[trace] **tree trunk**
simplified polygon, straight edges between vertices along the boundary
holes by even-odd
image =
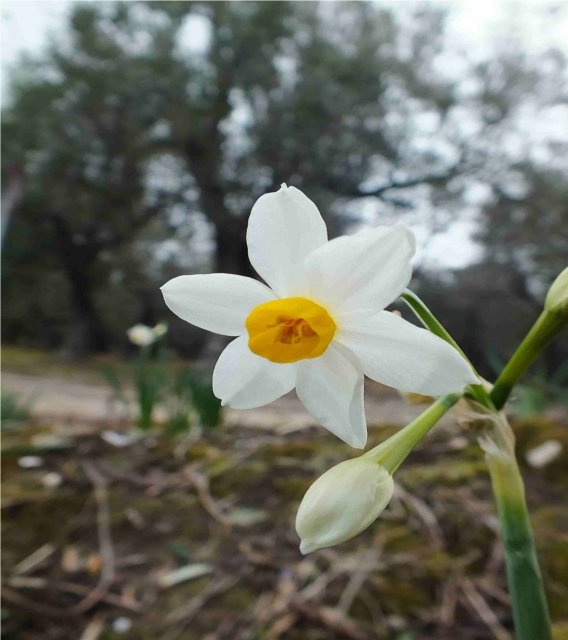
[[[208,144],[191,138],[186,141],[185,150],[188,163],[200,190],[200,198],[203,211],[215,228],[216,236],[215,240],[214,271],[254,277],[254,272],[249,262],[246,241],[247,218],[232,216],[225,203],[225,191],[219,179],[220,147],[218,126],[211,128]],[[231,340],[225,336],[210,333],[200,354],[200,368],[211,373],[220,354]]]
[[[254,277],[254,272],[249,262],[246,240],[246,219],[236,218],[230,224],[217,226],[216,231],[215,266],[215,272],[224,273],[228,273],[247,276]]]
[[[63,352],[66,357],[76,358],[91,352],[106,351],[108,347],[108,334],[93,302],[94,285],[91,273],[92,267],[99,251],[92,245],[78,245],[74,242],[72,232],[65,221],[59,216],[51,216],[56,238],[59,255],[63,269],[69,285],[69,293],[72,310],[72,326],[63,347]]]
[[[67,264],[66,271],[70,289],[70,297],[73,309],[73,324],[64,346],[64,354],[72,358],[78,357],[93,352],[107,351],[109,342],[106,329],[93,304],[93,284],[88,272],[77,262]]]

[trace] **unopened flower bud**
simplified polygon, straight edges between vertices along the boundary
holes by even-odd
[[[360,457],[340,463],[323,474],[308,490],[300,506],[296,520],[296,530],[301,539],[300,551],[304,554],[323,548],[339,544],[357,535],[365,529],[380,515],[391,499],[394,488],[392,476],[385,468],[375,461],[366,457]]]
[[[154,338],[157,340],[164,336],[168,331],[168,324],[164,322],[161,322],[154,326],[153,331]]]
[[[545,301],[545,310],[554,313],[560,313],[568,316],[568,266],[560,273],[550,288]]]

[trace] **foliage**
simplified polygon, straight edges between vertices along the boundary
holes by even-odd
[[[188,432],[194,426],[211,429],[219,424],[221,417],[221,403],[213,394],[210,378],[189,367],[173,367],[167,365],[167,355],[157,349],[158,344],[151,347],[144,347],[140,349],[132,375],[135,397],[136,411],[134,419],[140,431],[149,431],[154,425],[156,408],[163,407],[166,414],[165,427],[168,434],[175,436]],[[124,382],[113,367],[106,365],[100,369],[112,391],[114,400],[130,415],[131,403]]]
[[[210,381],[190,367],[185,367],[172,374],[172,380],[169,387],[166,402],[166,410],[168,414],[166,425],[168,432],[174,435],[189,431],[192,417],[195,416],[199,426],[208,429],[214,428],[219,424],[221,417],[221,402],[214,396]]]
[[[207,269],[248,274],[245,241],[247,214],[257,197],[286,181],[300,187],[320,204],[333,235],[363,218],[389,223],[404,218],[436,231],[444,229],[469,208],[471,192],[485,186],[483,239],[495,260],[508,263],[546,285],[559,255],[565,252],[561,161],[535,161],[529,150],[521,160],[505,152],[509,138],[514,142],[523,109],[552,109],[561,102],[565,62],[560,52],[520,56],[514,45],[482,65],[459,58],[465,71],[458,76],[441,71],[440,62],[448,52],[445,39],[445,9],[427,7],[403,8],[372,3],[228,2],[121,2],[73,4],[66,35],[38,58],[23,60],[12,77],[10,102],[3,115],[3,171],[18,166],[26,175],[25,199],[9,226],[3,262],[4,329],[7,340],[53,347],[64,344],[69,354],[108,347],[136,320],[151,324],[162,305],[156,286],[180,272]],[[185,333],[175,345],[195,352],[203,335]],[[205,41],[200,47],[190,41],[198,32]]]
[[[1,423],[3,428],[16,426],[25,422],[29,419],[32,406],[36,398],[36,394],[31,394],[28,398],[23,398],[22,395],[11,391],[2,391],[0,407],[1,407]]]
[[[565,366],[558,371],[549,379],[543,375],[535,375],[527,381],[516,386],[511,406],[511,410],[514,414],[524,418],[532,417],[543,414],[552,406],[556,404],[568,407],[568,377],[567,375],[568,369],[565,362]]]

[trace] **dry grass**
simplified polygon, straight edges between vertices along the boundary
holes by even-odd
[[[390,638],[399,640],[512,639],[511,620],[498,527],[485,465],[477,446],[452,429],[438,428],[398,471],[395,497],[383,516],[363,534],[342,546],[301,557],[293,525],[296,509],[306,488],[323,470],[353,454],[351,450],[317,428],[284,436],[242,428],[222,429],[181,445],[154,434],[120,450],[99,437],[106,424],[33,424],[6,434],[4,442],[4,637],[15,640],[100,639],[314,640]],[[568,487],[567,453],[541,471],[522,468],[558,640],[568,637],[565,605],[568,594],[568,522],[564,501]],[[520,453],[552,436],[563,441],[568,451],[568,425],[541,419],[516,423]],[[39,451],[46,461],[41,469],[23,470],[16,465],[19,455]],[[47,450],[38,433],[68,439],[64,448]],[[390,435],[399,425],[380,425],[371,430],[372,444]],[[46,489],[41,479],[52,470],[64,478],[60,487]],[[194,577],[174,584],[177,575],[170,572],[191,564]],[[132,629],[121,633],[117,617],[131,619]]]

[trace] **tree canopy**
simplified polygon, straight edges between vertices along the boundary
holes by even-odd
[[[174,274],[202,268],[251,275],[244,242],[248,214],[256,198],[286,182],[302,189],[319,205],[333,235],[359,224],[410,220],[437,231],[471,209],[475,197],[484,222],[480,234],[492,260],[514,263],[521,272],[549,283],[566,250],[566,201],[557,160],[534,158],[533,148],[514,152],[521,114],[558,107],[565,99],[566,60],[558,50],[530,57],[508,50],[481,64],[461,59],[463,74],[444,66],[446,8],[419,6],[400,8],[364,3],[241,2],[120,2],[74,4],[65,33],[39,57],[23,61],[13,73],[10,102],[3,114],[3,171],[19,166],[25,173],[25,195],[8,231],[3,269],[6,338],[65,346],[72,352],[105,348],[131,323],[159,312],[157,287]]]

